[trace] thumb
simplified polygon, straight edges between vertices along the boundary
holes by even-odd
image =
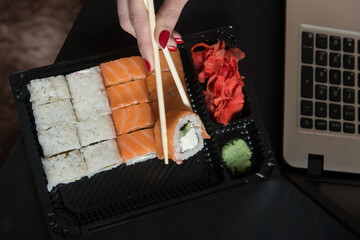
[[[156,16],[156,26],[154,34],[155,39],[158,40],[159,45],[163,48],[167,46],[169,38],[178,20],[180,15],[183,8],[187,2],[187,0],[164,0],[164,1]]]

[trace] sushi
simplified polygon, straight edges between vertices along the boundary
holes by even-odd
[[[67,125],[57,126],[46,130],[42,130],[38,131],[38,138],[39,142],[42,147],[44,156],[47,157],[53,156],[57,154],[63,153],[72,150],[81,148],[79,141],[75,124],[69,124]]]
[[[122,135],[117,137],[117,141],[120,151],[123,162],[127,165],[131,165],[136,163],[145,161],[156,157],[156,148],[155,143],[154,128],[145,129]]]
[[[170,52],[170,54],[173,60],[175,67],[177,71],[183,71],[183,67],[181,58],[179,50],[175,51],[177,52]],[[160,51],[159,52],[160,61],[161,67],[161,71],[169,71],[170,69],[167,63],[166,59],[162,50]]]
[[[207,133],[198,115],[190,111],[179,111],[171,111],[166,113],[168,148],[169,158],[176,162],[176,163],[181,164],[183,160],[185,160],[194,155],[198,152],[201,151],[204,146],[204,139],[208,139],[211,137]],[[154,130],[156,143],[156,154],[159,159],[164,159],[163,155],[161,138],[160,125],[159,119],[156,123]]]
[[[76,180],[88,174],[88,170],[83,157],[79,150],[76,150],[57,155],[53,157],[47,158],[42,158],[42,163],[45,174],[47,178],[48,186],[47,184],[48,191],[51,191],[53,187],[60,183],[68,183]]]
[[[120,83],[124,83],[133,80],[140,79],[144,79],[146,76],[146,72],[144,62],[141,57],[131,57],[127,58],[123,58],[116,60],[100,64],[100,68],[104,79],[105,86],[107,87],[119,84]]]
[[[40,105],[67,99],[71,98],[68,86],[64,76],[60,75],[46,78],[31,80],[27,87],[30,93],[30,101],[34,105]]]
[[[125,108],[117,109],[113,111],[113,119],[117,135],[121,135],[127,133],[141,129],[154,127],[155,123],[155,120],[151,106],[149,103],[140,104],[131,106]]]
[[[166,72],[162,72],[162,78],[164,95],[165,95],[170,91],[178,91],[175,84],[174,80],[170,71],[164,71]],[[156,80],[155,75],[149,75],[145,80],[146,85],[149,95],[150,101],[152,102],[156,100],[157,100]],[[185,90],[186,88],[186,83],[185,85],[184,75],[182,71],[178,71],[180,79],[184,88]]]
[[[33,110],[33,114],[35,119],[37,130],[46,130],[52,127],[74,123],[76,122],[76,120],[74,112],[73,107],[69,99],[60,101],[53,102],[41,105],[32,105]]]
[[[110,115],[106,115],[102,116],[99,116],[95,118],[91,118],[81,122],[76,123],[79,136],[80,142],[80,143],[82,147],[90,145],[90,144],[102,141],[116,138],[116,135],[112,119]]]
[[[140,80],[133,81],[122,84],[116,85],[117,86],[108,87],[107,90],[111,108],[113,110],[117,109],[140,103],[144,103],[149,102],[149,95],[148,95],[144,80],[140,79]]]
[[[176,89],[173,91],[168,91],[164,97],[165,107],[165,113],[172,111],[177,111],[188,110],[187,108],[182,101],[182,100]],[[158,102],[156,99],[153,103],[152,101],[151,103],[155,118],[155,120],[156,122],[159,118],[159,109]],[[175,88],[177,87],[175,86],[174,86]]]
[[[106,115],[111,114],[111,111],[107,94],[100,71],[99,67],[93,67],[88,69],[83,70],[66,75],[66,79],[68,82],[76,117],[78,121],[83,121],[89,118],[96,117],[100,115]]]
[[[112,168],[116,167],[122,163],[121,156],[120,156],[116,141],[115,139],[109,140],[94,144],[81,149],[81,151],[83,154],[88,170],[87,174],[90,177],[95,174],[102,171],[108,170]]]

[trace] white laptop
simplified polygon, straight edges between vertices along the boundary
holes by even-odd
[[[307,168],[309,173],[316,174],[324,170],[355,173],[360,173],[360,0],[286,0],[285,56],[284,120],[283,153],[285,161],[293,167]]]

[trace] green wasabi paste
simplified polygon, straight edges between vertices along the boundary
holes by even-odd
[[[234,174],[237,172],[243,173],[247,168],[251,166],[251,162],[250,160],[252,156],[252,153],[249,147],[245,141],[240,138],[236,139],[233,139],[228,142],[223,146],[222,151],[222,157],[226,166],[227,166],[232,174]]]

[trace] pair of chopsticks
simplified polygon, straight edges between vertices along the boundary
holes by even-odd
[[[149,17],[153,50],[154,54],[155,66],[155,72],[157,93],[159,110],[159,114],[161,134],[162,144],[165,164],[168,164],[168,144],[166,124],[165,107],[163,89],[161,72],[159,52],[158,49],[158,45],[154,37],[154,32],[156,24],[154,6],[153,0],[143,0],[144,4],[148,11]],[[191,110],[191,106],[186,94],[175,66],[169,51],[167,47],[162,49],[167,62],[183,103],[187,108]]]

